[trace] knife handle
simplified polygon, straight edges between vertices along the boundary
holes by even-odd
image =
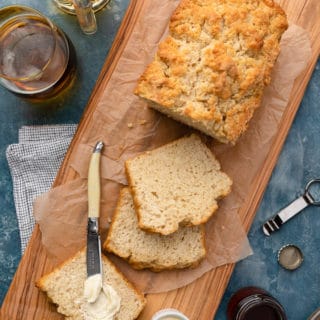
[[[99,141],[96,145],[94,149],[90,160],[88,176],[88,217],[94,218],[98,218],[100,214],[100,165],[101,151],[103,147],[103,142]]]

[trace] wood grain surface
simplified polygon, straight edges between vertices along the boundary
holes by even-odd
[[[305,71],[296,79],[289,103],[281,121],[278,134],[264,164],[260,173],[252,187],[249,197],[239,213],[245,228],[248,231],[253,221],[256,211],[291,125],[313,70],[317,61],[320,50],[320,0],[279,0],[280,4],[286,11],[290,22],[298,25],[309,31],[312,47],[312,58]],[[22,259],[2,306],[0,314],[0,320],[45,320],[64,319],[56,311],[55,307],[49,303],[46,297],[35,286],[35,280],[52,269],[51,265],[41,244],[41,236],[38,226],[36,226],[29,244]],[[148,302],[146,308],[138,319],[149,320],[154,312],[162,308],[169,307],[177,308],[183,312],[191,319],[209,320],[213,319],[234,268],[234,264],[228,264],[217,268],[209,272],[193,283],[183,288],[162,294],[152,294],[147,297]],[[93,114],[105,87],[108,82],[138,18],[142,8],[144,0],[131,0],[128,9],[122,23],[82,118],[78,129],[55,181],[56,186],[76,178],[76,174],[68,164],[74,150],[91,123]]]

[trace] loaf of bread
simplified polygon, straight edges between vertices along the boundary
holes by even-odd
[[[279,43],[281,36],[288,26],[285,12],[272,0],[183,0],[172,15],[169,25],[169,34],[164,41],[160,43],[154,60],[150,63],[138,81],[135,93],[139,96],[147,100],[150,106],[167,115],[199,130],[215,138],[224,143],[234,143],[246,129],[255,109],[260,105],[265,86],[269,84],[273,67],[280,50]]]
[[[57,311],[65,316],[68,320],[86,320],[85,316],[81,308],[83,303],[83,299],[84,283],[86,279],[86,261],[85,250],[78,252],[73,258],[68,260],[59,267],[55,269],[50,273],[42,277],[36,284],[41,290],[45,292],[52,302],[57,305]],[[104,255],[103,258],[103,283],[112,286],[121,299],[121,304],[120,309],[115,319],[120,320],[132,320],[136,319],[142,310],[146,303],[144,296],[136,290],[133,286],[116,268]]]
[[[167,269],[177,269],[191,267],[196,267],[206,255],[205,242],[205,233],[204,226],[182,227],[174,233],[166,236],[158,234],[153,234],[142,231],[138,226],[138,222],[131,194],[129,188],[122,188],[116,211],[113,217],[106,241],[103,246],[105,250],[109,251],[127,260],[134,268],[139,269],[149,268],[153,271],[159,271]]]
[[[132,193],[138,220],[139,227],[144,230],[167,235],[177,231],[180,225],[190,226],[205,223],[218,208],[217,200],[230,192],[232,182],[230,178],[220,170],[220,165],[212,153],[196,134],[188,137],[184,137],[161,147],[144,153],[132,159],[127,160],[125,164],[127,176]]]

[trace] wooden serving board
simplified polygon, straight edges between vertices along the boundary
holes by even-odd
[[[279,0],[280,4],[286,11],[290,22],[294,23],[308,30],[312,46],[312,58],[305,71],[296,79],[289,103],[281,121],[278,134],[262,168],[260,173],[255,182],[245,204],[241,208],[239,213],[245,228],[248,231],[253,221],[257,209],[290,127],[303,96],[304,92],[317,61],[320,50],[320,0]],[[29,244],[22,259],[2,306],[0,320],[44,320],[64,319],[57,313],[55,308],[35,286],[35,280],[52,269],[51,265],[41,244],[41,234],[38,226],[36,226]],[[171,307],[179,309],[191,319],[209,320],[213,319],[234,268],[234,264],[228,264],[217,268],[209,272],[193,283],[183,288],[166,293],[147,295],[148,302],[146,307],[139,319],[149,320],[156,311],[162,308]],[[132,0],[129,6],[120,28],[87,106],[78,129],[55,181],[56,186],[75,179],[77,175],[69,165],[71,156],[85,134],[88,127],[92,125],[94,111],[110,78],[122,52],[139,17],[144,0]]]

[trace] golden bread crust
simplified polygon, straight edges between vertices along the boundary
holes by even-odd
[[[271,0],[182,0],[170,19],[169,28],[169,35],[160,43],[154,60],[149,64],[139,80],[134,93],[152,102],[151,106],[172,117],[205,132],[221,141],[234,143],[246,129],[248,122],[251,118],[255,109],[259,106],[265,86],[270,83],[272,69],[280,50],[279,43],[281,36],[288,26],[286,16],[283,10]]]

